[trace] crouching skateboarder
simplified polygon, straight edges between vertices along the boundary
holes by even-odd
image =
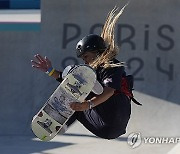
[[[127,88],[122,87],[123,80],[126,76],[125,70],[123,64],[118,61],[116,57],[118,50],[114,40],[114,28],[116,23],[124,8],[120,12],[116,13],[118,9],[113,9],[110,13],[106,21],[102,31],[101,36],[93,34],[88,35],[81,39],[77,44],[76,49],[76,53],[78,58],[82,58],[86,64],[94,68],[96,72],[98,81],[100,82],[104,89],[102,95],[95,95],[94,93],[90,93],[90,94],[84,102],[80,103],[74,102],[71,104],[71,108],[76,111],[66,124],[68,127],[76,120],[83,124],[88,130],[97,136],[106,139],[114,139],[126,133],[126,129],[131,113],[131,101],[133,97],[131,90],[129,92],[128,86]],[[62,72],[56,70],[52,68],[51,61],[47,57],[43,58],[43,57],[39,55],[35,55],[36,60],[32,60],[32,66],[44,72],[48,72],[48,75],[54,77],[57,81],[62,82]],[[125,89],[126,93],[122,90]],[[128,96],[128,91],[130,94]]]

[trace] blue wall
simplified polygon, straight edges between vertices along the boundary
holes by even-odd
[[[0,9],[40,9],[40,0],[0,0]]]

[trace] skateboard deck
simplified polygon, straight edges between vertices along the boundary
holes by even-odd
[[[62,128],[63,126],[73,114],[75,111],[70,108],[70,103],[73,102],[83,102],[92,90],[95,94],[101,94],[103,91],[103,89],[99,82],[96,79],[96,74],[92,68],[86,65],[77,65],[73,66],[67,66],[63,72],[62,76],[64,79],[40,110],[33,118],[31,126],[33,132],[39,139],[44,141],[48,141],[54,138]]]

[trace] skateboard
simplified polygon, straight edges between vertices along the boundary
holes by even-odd
[[[40,140],[44,141],[48,141],[54,138],[63,127],[64,125],[73,114],[75,111],[70,108],[71,101],[72,102],[83,102],[87,96],[88,96],[91,91],[98,95],[102,93],[103,89],[101,85],[96,79],[96,74],[94,70],[90,67],[86,65],[73,65],[75,66],[70,65],[72,66],[67,66],[64,70],[62,74],[63,81],[61,83],[47,101],[37,114],[34,116],[32,121],[31,126],[33,132]]]

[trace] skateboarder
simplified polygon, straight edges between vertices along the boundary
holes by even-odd
[[[123,93],[116,93],[121,89],[121,85],[122,77],[126,76],[123,64],[120,63],[116,58],[118,50],[117,46],[115,45],[114,34],[114,30],[117,20],[122,13],[124,8],[119,12],[117,14],[117,10],[115,7],[110,13],[105,23],[102,31],[101,36],[93,34],[88,35],[81,39],[77,44],[76,49],[77,57],[82,58],[84,62],[94,68],[97,74],[97,78],[98,80],[104,88],[102,95],[96,95],[92,92],[83,103],[72,102],[71,108],[76,111],[67,123],[67,126],[71,125],[76,119],[83,124],[87,129],[97,136],[103,138],[108,139],[112,139],[116,138],[125,133],[128,122],[130,118],[131,110],[130,98]],[[36,60],[32,60],[32,67],[36,68],[46,73],[50,76],[54,77],[57,81],[62,82],[62,72],[56,70],[52,67],[51,62],[47,57],[43,58],[40,54],[35,55]]]

